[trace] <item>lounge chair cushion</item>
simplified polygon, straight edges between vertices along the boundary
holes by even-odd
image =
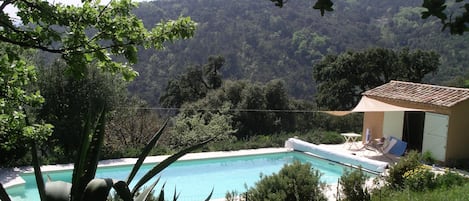
[[[407,147],[407,142],[405,142],[396,138],[392,137],[391,138],[390,144],[386,147],[389,150],[385,150],[384,153],[388,153],[393,154],[397,156],[401,156],[404,154]]]

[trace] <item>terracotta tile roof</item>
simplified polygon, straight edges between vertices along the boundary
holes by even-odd
[[[425,84],[407,82],[399,81],[392,81],[388,83],[364,92],[361,94],[370,97],[377,97],[396,100],[435,105],[436,106],[450,107],[462,101],[469,99],[469,89],[449,87]]]

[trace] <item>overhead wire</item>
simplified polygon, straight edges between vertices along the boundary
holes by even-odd
[[[118,108],[125,109],[146,110],[158,110],[175,111],[179,111],[184,109],[200,111],[219,111],[221,110],[233,112],[264,112],[285,113],[314,113],[323,112],[325,111],[313,110],[287,110],[267,109],[229,109],[223,110],[225,109],[207,108],[178,108],[170,107],[172,108],[162,107],[116,107]]]

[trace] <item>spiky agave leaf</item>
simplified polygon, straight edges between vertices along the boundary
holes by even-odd
[[[35,177],[38,191],[40,198],[41,201],[46,201],[45,190],[45,186],[41,169],[40,168],[40,164],[38,155],[37,146],[35,142],[32,142],[32,150],[31,148],[32,156],[32,160]]]
[[[9,196],[1,183],[0,184],[0,200],[5,201],[11,201],[11,198],[10,200]]]
[[[159,177],[154,183],[142,191],[134,200],[135,201],[145,201],[150,194],[151,192],[159,181],[160,179]]]
[[[179,197],[180,193],[177,193],[176,186],[174,190],[173,201],[177,201],[178,197]]]
[[[133,189],[132,192],[133,196],[138,190],[138,189],[160,172],[167,167],[184,155],[203,146],[214,139],[215,138],[211,138],[207,140],[195,145],[188,148],[184,149],[173,155],[167,158],[161,162],[159,163],[146,173],[137,183]]]
[[[163,184],[162,189],[161,187],[160,193],[158,197],[158,201],[165,201],[164,194],[164,190],[165,184]]]
[[[98,103],[97,108],[92,109],[91,107],[89,110],[87,120],[85,123],[84,130],[81,141],[80,140],[81,145],[79,149],[78,161],[76,160],[72,177],[72,182],[71,201],[79,201],[83,200],[83,194],[84,190],[88,184],[93,179],[94,179],[98,163],[98,159],[100,148],[102,144],[104,137],[105,113],[105,107],[104,103]],[[95,111],[98,111],[98,116],[94,121],[92,117]]]
[[[155,134],[150,141],[143,149],[137,161],[133,167],[129,175],[127,180],[127,184],[130,184],[133,179],[143,163],[145,159],[148,155],[159,139],[168,123],[169,119],[165,121],[163,125]]]
[[[113,184],[113,188],[114,188],[117,194],[122,200],[127,201],[133,201],[132,195],[129,188],[127,183],[123,181],[118,181]]]
[[[211,192],[205,200],[206,201],[210,201],[211,198],[213,194],[214,190],[214,189],[213,187]]]

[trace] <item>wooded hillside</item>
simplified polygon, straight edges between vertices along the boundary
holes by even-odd
[[[436,84],[446,84],[450,81],[467,74],[469,53],[469,35],[457,36],[441,31],[442,25],[435,19],[420,20],[421,0],[406,0],[384,1],[365,0],[361,1],[351,0],[335,1],[334,12],[328,12],[323,18],[318,11],[311,8],[313,1],[290,0],[281,8],[275,7],[273,3],[267,0],[254,1],[246,0],[233,1],[219,0],[164,0],[166,1],[142,2],[134,12],[149,26],[163,19],[174,18],[181,15],[189,16],[199,24],[196,34],[192,39],[177,42],[163,51],[143,50],[139,52],[139,61],[134,68],[141,74],[130,86],[131,92],[136,93],[153,105],[157,105],[160,96],[170,78],[174,78],[189,67],[204,64],[210,55],[222,55],[226,61],[221,70],[224,79],[245,79],[263,82],[278,78],[285,80],[289,93],[297,98],[312,100],[315,92],[315,85],[312,75],[313,66],[324,56],[330,54],[339,54],[349,50],[353,51],[376,47],[399,49],[407,47],[411,49],[435,50],[441,57],[441,65],[437,74],[425,77],[425,82]]]

